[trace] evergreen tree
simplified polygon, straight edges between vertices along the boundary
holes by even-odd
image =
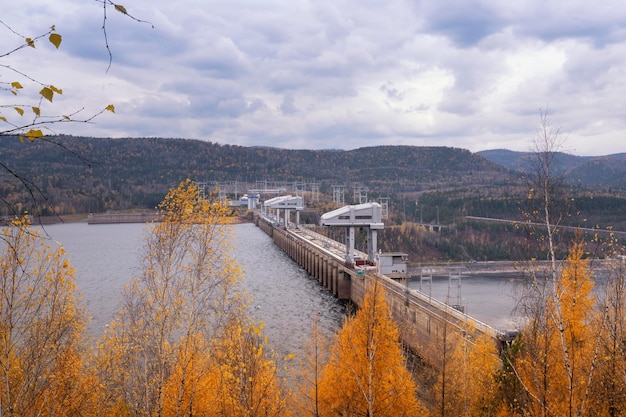
[[[320,407],[320,416],[365,416],[370,417],[395,416],[424,416],[428,414],[416,398],[416,385],[405,365],[405,361],[398,338],[398,329],[391,316],[382,285],[375,278],[370,284],[361,306],[354,316],[346,319],[343,326],[331,345],[329,362],[323,370],[319,389]]]

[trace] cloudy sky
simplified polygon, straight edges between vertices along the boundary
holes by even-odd
[[[413,0],[167,0],[118,0],[130,14],[151,24],[139,23],[108,7],[106,25],[113,61],[107,73],[109,57],[103,35],[103,6],[96,0],[21,0],[4,7],[0,20],[21,35],[33,37],[53,25],[64,38],[59,50],[46,43],[5,56],[1,55],[19,44],[21,39],[0,24],[0,63],[64,90],[46,110],[47,114],[67,114],[83,108],[79,116],[87,116],[113,103],[117,114],[104,114],[91,123],[52,126],[53,132],[92,136],[192,138],[246,146],[271,146],[294,149],[346,149],[382,145],[449,146],[477,151],[498,148],[529,151],[536,136],[540,111],[547,109],[553,126],[560,128],[564,151],[580,155],[602,155],[626,152],[626,4],[621,0],[585,1]],[[34,87],[15,96],[0,93],[0,105],[25,104]],[[24,79],[0,69],[0,83]]]

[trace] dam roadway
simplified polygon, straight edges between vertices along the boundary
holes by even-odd
[[[346,246],[302,226],[291,226],[287,227],[257,212],[253,222],[272,238],[274,243],[279,247],[338,299],[352,302],[357,306],[361,305],[368,283],[377,280],[385,288],[387,299],[392,315],[398,326],[401,342],[405,346],[428,362],[432,359],[429,352],[434,352],[440,349],[441,343],[449,343],[451,332],[473,339],[485,335],[491,338],[500,348],[510,341],[514,334],[495,329],[488,325],[467,315],[453,307],[431,297],[417,290],[408,288],[403,282],[380,273],[377,267],[360,261],[349,265],[346,261]],[[356,251],[356,259],[366,259],[367,255]]]

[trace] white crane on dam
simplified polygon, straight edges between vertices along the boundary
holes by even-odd
[[[300,213],[304,208],[303,198],[300,196],[285,195],[287,196],[278,196],[265,201],[263,205],[266,215],[270,215],[266,210],[275,210],[275,215],[272,215],[276,220],[279,225],[281,222],[281,211],[283,212],[284,226],[288,227],[290,220],[292,210],[296,210],[296,227],[299,227],[299,219]]]
[[[339,227],[346,227],[346,262],[350,264],[354,264],[355,240],[355,228],[360,227],[367,228],[368,235],[367,242],[368,263],[372,264],[376,261],[377,247],[377,231],[384,229],[384,225],[382,221],[382,206],[378,203],[371,202],[361,204],[345,206],[321,215],[320,224],[324,226]]]

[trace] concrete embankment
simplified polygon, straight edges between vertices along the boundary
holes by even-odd
[[[50,225],[62,223],[71,223],[86,222],[89,224],[106,224],[129,223],[145,223],[154,221],[158,221],[158,214],[149,212],[147,213],[124,213],[88,214],[80,214],[49,216],[29,216],[31,224],[36,225]],[[0,216],[0,225],[6,225],[15,219],[15,217],[7,216]]]
[[[132,213],[130,214],[90,214],[87,220],[88,224],[107,224],[130,223],[146,223],[156,221],[158,220],[158,215],[155,213]]]
[[[527,274],[533,271],[536,273],[547,273],[550,269],[550,261],[535,261],[531,263],[527,261],[494,261],[490,262],[458,263],[435,264],[429,265],[408,265],[408,274],[413,277],[427,276],[432,275],[438,276],[447,275],[478,275],[501,274]],[[597,271],[607,270],[616,267],[616,262],[626,262],[621,259],[589,259],[589,266],[592,270]],[[564,261],[559,260],[556,264],[558,274],[563,266]]]
[[[430,275],[438,275],[459,274],[463,275],[482,274],[497,274],[520,273],[525,269],[521,262],[507,261],[495,261],[493,262],[454,263],[423,265],[408,265],[408,272],[411,276]]]

